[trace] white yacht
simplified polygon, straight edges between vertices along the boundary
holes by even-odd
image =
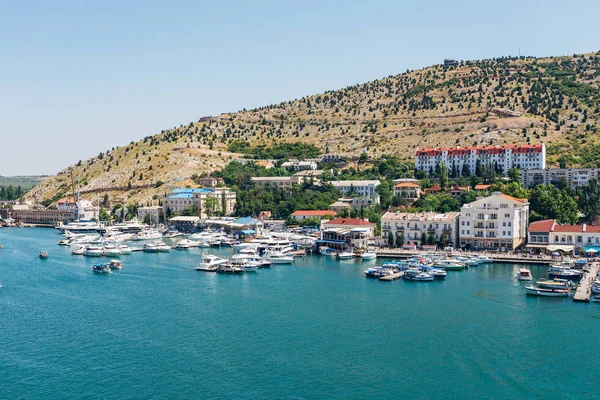
[[[158,248],[158,244],[155,243],[157,242],[152,242],[144,245],[143,250],[145,252],[157,253],[159,251]]]
[[[337,257],[341,260],[353,259],[354,257],[354,253],[350,252],[341,252],[337,254]]]
[[[143,230],[145,231],[141,231],[134,236],[133,240],[137,241],[146,240],[153,240],[162,239],[163,236],[162,236],[161,232],[154,230]]]
[[[105,256],[112,257],[121,255],[121,251],[117,245],[108,243],[110,244],[105,244],[104,248],[103,249],[103,255]]]
[[[225,263],[229,260],[214,255],[208,254],[202,254],[202,261],[196,266],[196,270],[201,271],[214,272],[218,269],[220,265]]]
[[[364,260],[372,260],[377,258],[377,256],[375,250],[371,248],[370,247],[367,251],[361,254],[361,258]]]
[[[79,221],[75,222],[71,222],[65,225],[60,225],[56,227],[61,233],[68,231],[72,233],[95,232],[100,232],[104,230],[103,225],[97,223],[92,221]]]
[[[132,253],[132,249],[128,246],[124,244],[120,244],[122,245],[118,245],[118,249],[119,249],[121,254],[127,255]]]
[[[71,248],[71,250],[72,254],[77,255],[83,255],[85,251],[85,247],[80,245],[73,245]]]
[[[180,250],[189,250],[190,246],[190,240],[186,239],[182,239],[177,242],[175,246],[175,249]]]
[[[264,259],[268,261],[272,264],[292,264],[294,261],[294,257],[292,256],[287,255],[280,252],[270,252],[272,253],[267,253],[264,255]]]
[[[161,241],[155,241],[156,244],[159,252],[167,252],[171,251],[171,247],[163,242]]]
[[[82,254],[86,256],[98,257],[102,256],[103,248],[100,246],[93,245],[89,245],[87,246],[86,246]]]

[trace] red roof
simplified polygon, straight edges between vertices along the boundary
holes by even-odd
[[[358,226],[372,226],[376,225],[372,223],[358,218],[336,218],[334,219],[329,221],[324,224],[327,225],[337,225]]]
[[[553,228],[552,232],[565,233],[572,233],[583,232],[583,225],[555,225],[554,230]]]
[[[475,186],[475,190],[486,190],[492,187],[492,185],[488,184],[478,184],[476,185]]]
[[[498,154],[503,153],[509,150],[513,153],[538,153],[542,151],[543,145],[539,144],[533,145],[524,144],[522,145],[488,146],[478,146],[462,147],[458,146],[454,148],[429,148],[419,149],[415,152],[417,156],[428,156],[441,155],[445,150],[450,155],[458,155],[467,154],[471,151],[476,151],[477,154]]]
[[[548,232],[548,233],[552,231],[552,229],[556,222],[555,220],[544,220],[540,221],[532,222],[529,227],[529,232]]]
[[[525,203],[527,199],[523,199],[517,198],[501,193],[500,196],[507,199],[515,201],[522,203]]]
[[[422,187],[418,184],[411,182],[401,182],[403,183],[399,183],[394,186],[396,188],[420,188]]]
[[[290,215],[295,216],[329,216],[329,215],[333,216],[337,215],[335,214],[337,213],[331,210],[299,210],[294,212]]]

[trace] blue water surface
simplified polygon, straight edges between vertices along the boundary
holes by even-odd
[[[461,272],[449,272],[446,281],[426,282],[395,281],[388,283],[364,278],[365,267],[381,262],[337,261],[314,255],[296,261],[294,266],[276,266],[250,274],[229,276],[194,271],[202,250],[227,256],[232,250],[197,249],[156,254],[138,253],[121,257],[126,267],[109,275],[92,274],[91,265],[99,259],[70,255],[68,248],[55,245],[60,237],[54,230],[38,228],[0,229],[0,284],[0,399],[70,399],[91,398],[114,399],[394,399],[502,399],[507,398],[586,399],[599,398],[597,387],[600,314],[600,304],[574,304],[571,300],[527,297],[515,276],[519,265],[499,264],[480,266]],[[546,277],[545,267],[531,267],[535,277]],[[38,258],[39,250],[49,250],[48,260]]]

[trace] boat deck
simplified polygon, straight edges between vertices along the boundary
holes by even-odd
[[[395,273],[381,277],[380,276],[379,280],[384,281],[391,281],[399,279],[403,277],[404,275],[404,271],[400,271],[400,272]]]
[[[590,301],[592,285],[600,269],[600,264],[594,263],[589,266],[587,271],[585,271],[576,289],[575,294],[573,297],[573,302],[588,302]]]

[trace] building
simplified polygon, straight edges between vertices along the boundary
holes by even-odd
[[[460,212],[459,243],[462,248],[497,250],[506,251],[515,249],[526,242],[529,212],[529,205],[527,199],[519,199],[494,191],[490,196],[478,199],[471,203],[463,205]]]
[[[320,240],[316,242],[318,245],[332,247],[338,249],[345,249],[349,247],[365,247],[374,240],[375,232],[375,224],[358,218],[334,218],[336,219],[321,222],[321,233]]]
[[[554,220],[544,220],[531,223],[528,230],[528,243],[527,248],[541,250],[549,252],[559,251],[568,252],[577,252],[581,253],[593,251],[595,255],[600,255],[600,226],[584,224],[578,225],[559,224]]]
[[[424,233],[428,241],[431,237],[435,243],[440,243],[443,247],[447,246],[458,247],[458,234],[459,212],[452,212],[440,214],[433,212],[410,213],[392,212],[386,212],[381,219],[382,238],[386,239],[391,232],[394,238],[394,243],[402,243],[402,245],[412,245],[420,247],[426,244],[421,241]],[[403,239],[398,240],[399,234]]]
[[[229,223],[226,228],[231,231],[236,233],[238,236],[242,235],[245,237],[253,236],[257,234],[261,234],[264,228],[264,223],[260,220],[255,218],[247,217],[243,217],[235,220]]]
[[[157,224],[161,221],[163,213],[163,206],[150,206],[148,207],[138,207],[137,212],[137,218],[139,221],[143,221],[148,223],[152,225]]]
[[[264,188],[268,187],[276,189],[290,189],[292,185],[291,177],[288,176],[284,177],[251,177],[251,181],[260,188]]]
[[[335,217],[336,213],[331,210],[299,210],[292,213],[291,216],[296,219],[297,222],[302,221],[306,219],[313,218],[321,219],[330,217],[331,218]]]
[[[189,210],[195,206],[200,217],[212,216],[218,214],[228,215],[232,214],[235,209],[236,199],[236,193],[227,187],[192,189],[189,188],[173,190],[168,196],[163,199],[163,211],[166,216],[169,209],[171,213],[180,214],[184,211]]]
[[[320,176],[325,172],[322,170],[303,170],[293,174],[290,180],[292,184],[296,184],[301,185],[299,184],[307,183],[320,184]]]
[[[259,214],[257,219],[258,219],[264,222],[266,220],[270,220],[272,216],[272,215],[271,211],[261,211]]]
[[[281,164],[281,167],[289,171],[315,170],[317,170],[317,163],[313,161],[306,161],[290,160],[292,161],[288,161]]]
[[[459,65],[459,63],[457,60],[451,59],[444,59],[443,67],[454,67]]]
[[[343,181],[334,181],[330,182],[333,186],[341,191],[345,195],[353,193],[359,196],[370,197],[374,196],[376,193],[375,191],[376,187],[380,185],[380,180],[345,180]]]
[[[424,194],[437,194],[441,192],[442,190],[442,188],[437,184],[434,185],[428,188],[425,188],[423,191]]]
[[[394,185],[394,196],[398,196],[402,197],[411,203],[415,201],[420,197],[422,192],[422,188],[419,184],[412,182],[402,182]]]
[[[99,219],[99,207],[95,206],[91,201],[83,199],[77,200],[72,197],[68,198],[63,198],[58,201],[56,206],[58,211],[69,212],[73,213],[75,219],[86,220]]]
[[[572,189],[576,189],[587,184],[592,179],[597,179],[600,175],[600,168],[567,168],[563,169],[559,168],[547,169],[526,169],[521,172],[521,179],[524,187],[531,188],[539,184],[543,184],[547,185],[552,184],[557,184],[563,181]]]
[[[321,162],[326,163],[336,163],[340,161],[342,156],[341,156],[337,154],[324,154],[321,159]]]
[[[175,229],[180,232],[188,233],[197,231],[197,226],[200,220],[199,216],[177,216],[169,219],[169,224]]]
[[[434,172],[437,165],[444,163],[450,170],[454,170],[461,174],[467,168],[470,174],[474,174],[478,165],[482,167],[489,165],[506,175],[510,168],[527,169],[544,169],[546,164],[546,151],[544,143],[535,145],[476,146],[472,147],[438,148],[426,148],[417,150],[415,156],[415,169],[424,171],[430,175]]]
[[[368,197],[356,197],[340,198],[335,202],[329,205],[329,209],[337,213],[338,214],[344,209],[350,210],[355,209],[366,208],[380,203],[380,196],[376,193],[375,195]]]
[[[44,225],[48,225],[52,226],[58,223],[66,223],[74,219],[74,213],[71,211],[48,209],[31,209],[26,206],[24,207],[12,208],[11,217],[18,222],[27,224]]]
[[[206,177],[202,177],[195,180],[200,185],[205,186],[203,187],[213,188],[218,186],[219,185],[224,185],[224,180],[221,178]]]

